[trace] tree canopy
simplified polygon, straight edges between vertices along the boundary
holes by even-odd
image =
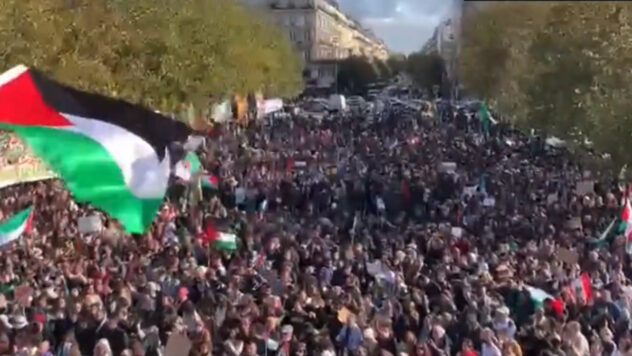
[[[297,95],[302,87],[302,64],[293,52],[287,36],[279,29],[267,23],[264,16],[252,13],[232,0],[113,0],[103,1],[81,0],[2,0],[0,6],[0,72],[20,63],[38,68],[61,82],[87,90],[118,97],[165,111],[172,111],[185,101],[204,105],[210,96],[217,97],[261,91],[267,94],[288,97]]]
[[[446,71],[444,59],[439,54],[435,53],[426,54],[419,51],[408,56],[406,67],[407,72],[417,86],[431,93],[433,92],[433,87],[437,86],[441,88]]]
[[[352,56],[339,63],[338,76],[338,84],[339,88],[346,92],[356,94],[360,94],[365,92],[369,84],[376,82],[379,78],[380,73],[374,64],[370,60],[365,57],[356,56]]]
[[[407,59],[406,55],[402,54],[395,53],[390,56],[386,62],[393,74],[399,74],[406,71],[406,67]]]
[[[614,168],[632,161],[627,153],[626,143],[632,135],[632,51],[632,32],[629,22],[632,17],[632,4],[612,2],[598,3],[587,2],[573,3],[530,3],[521,2],[491,4],[463,23],[463,44],[461,60],[464,84],[470,90],[487,100],[495,101],[499,109],[513,118],[516,122],[579,144],[589,141],[598,152],[610,154]]]

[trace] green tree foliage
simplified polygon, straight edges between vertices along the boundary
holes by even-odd
[[[394,75],[396,75],[406,71],[406,67],[407,59],[405,55],[401,54],[392,54],[388,59],[386,63],[391,70]]]
[[[406,66],[407,72],[417,86],[430,92],[432,92],[434,86],[442,86],[443,81],[446,71],[445,63],[442,57],[435,53],[426,54],[418,52],[408,56]]]
[[[378,60],[377,59],[374,63],[378,76],[380,80],[388,80],[392,78],[394,74],[394,73],[391,68],[390,68],[386,62]]]
[[[119,97],[166,111],[172,111],[184,102],[193,102],[200,106],[206,105],[209,96],[218,97],[261,90],[270,95],[293,96],[300,92],[302,67],[285,35],[278,29],[268,24],[263,16],[251,13],[232,0],[113,0],[103,1],[81,0],[2,0],[0,6],[0,72],[20,63],[37,68],[63,82],[83,89]]]
[[[379,74],[375,65],[365,57],[352,56],[340,62],[338,72],[338,85],[341,90],[350,93],[357,94],[361,94],[365,93],[368,85],[375,82],[379,79]]]
[[[484,98],[496,101],[499,109],[514,118],[517,123],[536,128],[547,134],[552,134],[580,145],[589,140],[598,152],[611,154],[613,167],[632,162],[626,146],[632,134],[632,73],[629,69],[632,64],[632,30],[629,24],[632,19],[632,4],[614,2],[596,3],[590,2],[572,3],[528,3],[492,4],[463,23],[464,40],[461,59],[464,83],[467,88]]]

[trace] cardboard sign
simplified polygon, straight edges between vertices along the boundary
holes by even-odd
[[[463,190],[463,195],[466,196],[473,196],[477,194],[478,189],[478,185],[474,185],[476,186],[464,187]]]
[[[456,171],[457,165],[455,162],[441,162],[438,168],[439,172],[444,173],[453,173]]]
[[[176,332],[175,332],[170,335],[165,350],[165,356],[175,356],[188,355],[192,347],[192,343],[186,335]]]
[[[594,192],[594,188],[595,182],[591,180],[583,180],[585,181],[578,182],[575,190],[577,194],[581,196],[589,194]]]
[[[101,219],[95,215],[91,215],[93,216],[81,217],[78,220],[78,228],[80,233],[94,233],[101,232],[103,227]]]
[[[463,229],[460,227],[452,227],[451,230],[451,235],[457,238],[461,238],[463,234]]]
[[[576,265],[579,259],[578,253],[565,248],[561,248],[557,251],[556,255],[557,259],[570,265]]]

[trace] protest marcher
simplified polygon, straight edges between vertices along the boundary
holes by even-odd
[[[87,205],[75,203],[60,179],[16,184],[0,189],[0,222],[33,205],[33,229],[11,243],[4,244],[0,253],[0,355],[164,355],[175,350],[178,355],[282,356],[367,355],[451,356],[632,355],[630,327],[632,301],[631,266],[621,219],[625,192],[615,180],[586,171],[564,149],[550,147],[499,122],[484,134],[474,111],[444,103],[439,108],[441,119],[392,107],[372,122],[363,117],[337,114],[319,121],[292,114],[283,119],[265,118],[243,127],[231,122],[218,127],[195,152],[202,165],[196,179],[175,178],[153,226],[146,234],[126,235],[118,223]],[[94,221],[94,231],[77,221]]]

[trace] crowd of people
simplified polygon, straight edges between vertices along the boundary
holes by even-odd
[[[435,118],[391,109],[374,118],[333,116],[323,120],[299,118],[268,119],[242,127],[229,124],[216,128],[197,152],[206,171],[219,178],[219,188],[201,191],[176,180],[149,233],[127,236],[116,222],[88,206],[76,204],[60,180],[52,180],[11,186],[0,190],[0,220],[33,204],[35,229],[0,251],[0,355],[130,355],[307,356],[360,355],[427,356],[632,355],[630,263],[624,238],[598,238],[622,210],[619,182],[586,171],[563,150],[546,146],[541,140],[520,133],[500,122],[484,135],[475,115],[447,106]],[[207,237],[209,228],[234,232],[240,238],[237,252],[217,250]],[[79,233],[78,218],[97,215],[104,225],[100,233]]]

